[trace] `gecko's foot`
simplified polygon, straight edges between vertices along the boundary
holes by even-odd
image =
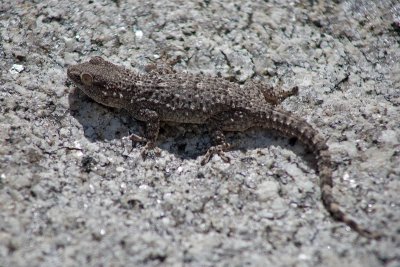
[[[378,232],[373,232],[367,231],[363,234],[362,235],[370,239],[380,240],[381,239],[385,237],[387,237],[383,234]]]
[[[157,147],[156,146],[154,141],[147,141],[146,145],[142,148],[141,153],[141,155],[144,161],[147,157],[151,156],[153,158],[154,156],[158,156],[157,157],[161,155],[161,150]]]
[[[299,90],[298,86],[293,86],[295,87],[292,87],[288,93],[288,96],[298,95]]]
[[[157,147],[156,147],[154,142],[153,141],[149,141],[147,138],[134,134],[132,134],[130,135],[122,138],[124,139],[128,139],[132,141],[132,149],[133,151],[134,144],[137,143],[144,143],[145,141],[146,145],[141,149],[141,155],[143,159],[144,160],[150,156],[151,157],[154,155],[158,157],[159,156],[161,155],[161,150]]]
[[[147,138],[145,138],[135,134],[131,134],[128,136],[122,137],[122,140],[131,140],[132,144],[131,148],[130,153],[132,152],[134,148],[136,143],[141,143],[148,142]]]
[[[141,155],[143,160],[145,160],[149,157],[154,158],[154,156],[159,157],[161,154],[161,150],[157,147],[155,146],[153,142],[148,142],[145,146],[141,151]]]
[[[282,91],[278,93],[277,94],[277,99],[278,103],[280,103],[284,101],[287,98],[291,96],[298,95],[298,86],[295,86],[288,91]]]
[[[227,156],[224,151],[230,148],[232,146],[229,144],[221,144],[223,145],[219,145],[210,147],[204,156],[201,161],[201,165],[204,165],[209,162],[209,161],[213,156],[217,154],[224,162],[229,163],[230,161],[230,157]]]

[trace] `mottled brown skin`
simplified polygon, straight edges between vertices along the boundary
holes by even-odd
[[[201,163],[206,164],[214,154],[219,154],[223,160],[230,161],[224,153],[229,147],[225,140],[224,131],[244,131],[251,127],[261,127],[275,130],[289,137],[296,137],[310,149],[315,154],[320,178],[321,196],[324,205],[333,218],[343,222],[361,235],[370,238],[377,238],[381,235],[369,231],[361,226],[342,211],[332,195],[332,171],[330,154],[325,140],[320,133],[304,120],[275,106],[287,97],[298,92],[296,87],[289,92],[277,92],[262,84],[256,83],[248,83],[242,89],[238,84],[230,82],[224,79],[186,73],[175,73],[171,67],[152,65],[149,72],[145,74],[138,74],[122,67],[113,64],[99,57],[93,57],[90,61],[72,66],[68,68],[68,77],[83,91],[91,98],[97,102],[107,106],[127,109],[133,117],[146,123],[146,132],[145,137],[134,135],[130,136],[131,140],[146,142],[144,153],[149,149],[155,148],[155,142],[158,135],[160,121],[183,123],[205,124],[209,127],[214,145],[207,152]]]

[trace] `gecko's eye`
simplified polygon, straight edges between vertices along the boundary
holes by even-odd
[[[93,78],[90,74],[86,73],[82,73],[80,77],[83,84],[87,86],[92,86],[93,82]]]

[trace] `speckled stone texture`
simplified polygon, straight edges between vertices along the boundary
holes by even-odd
[[[396,1],[133,1],[6,1],[0,3],[0,266],[356,266],[400,266],[400,4]],[[334,221],[324,209],[320,199],[319,180],[310,156],[301,145],[271,132],[258,129],[228,135],[229,141],[237,146],[229,154],[233,162],[228,165],[215,156],[206,166],[200,166],[200,159],[211,143],[206,128],[198,126],[164,125],[159,138],[161,157],[142,161],[139,148],[121,138],[132,133],[140,133],[142,126],[125,111],[103,107],[92,101],[67,81],[66,70],[69,65],[86,60],[95,54],[140,72],[151,62],[180,56],[183,60],[175,66],[175,70],[209,74],[241,82],[255,80],[286,89],[299,85],[299,96],[285,100],[283,106],[317,127],[327,137],[334,164],[334,195],[346,211],[368,228],[380,230],[388,236],[379,241],[362,238],[342,224]]]

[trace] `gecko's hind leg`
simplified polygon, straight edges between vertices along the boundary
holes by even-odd
[[[283,90],[279,87],[273,87],[264,83],[256,81],[250,81],[246,83],[246,86],[249,86],[259,88],[267,102],[273,105],[277,105],[279,104],[287,98],[291,96],[299,94],[298,93],[298,88],[299,87],[295,86],[288,91]]]

